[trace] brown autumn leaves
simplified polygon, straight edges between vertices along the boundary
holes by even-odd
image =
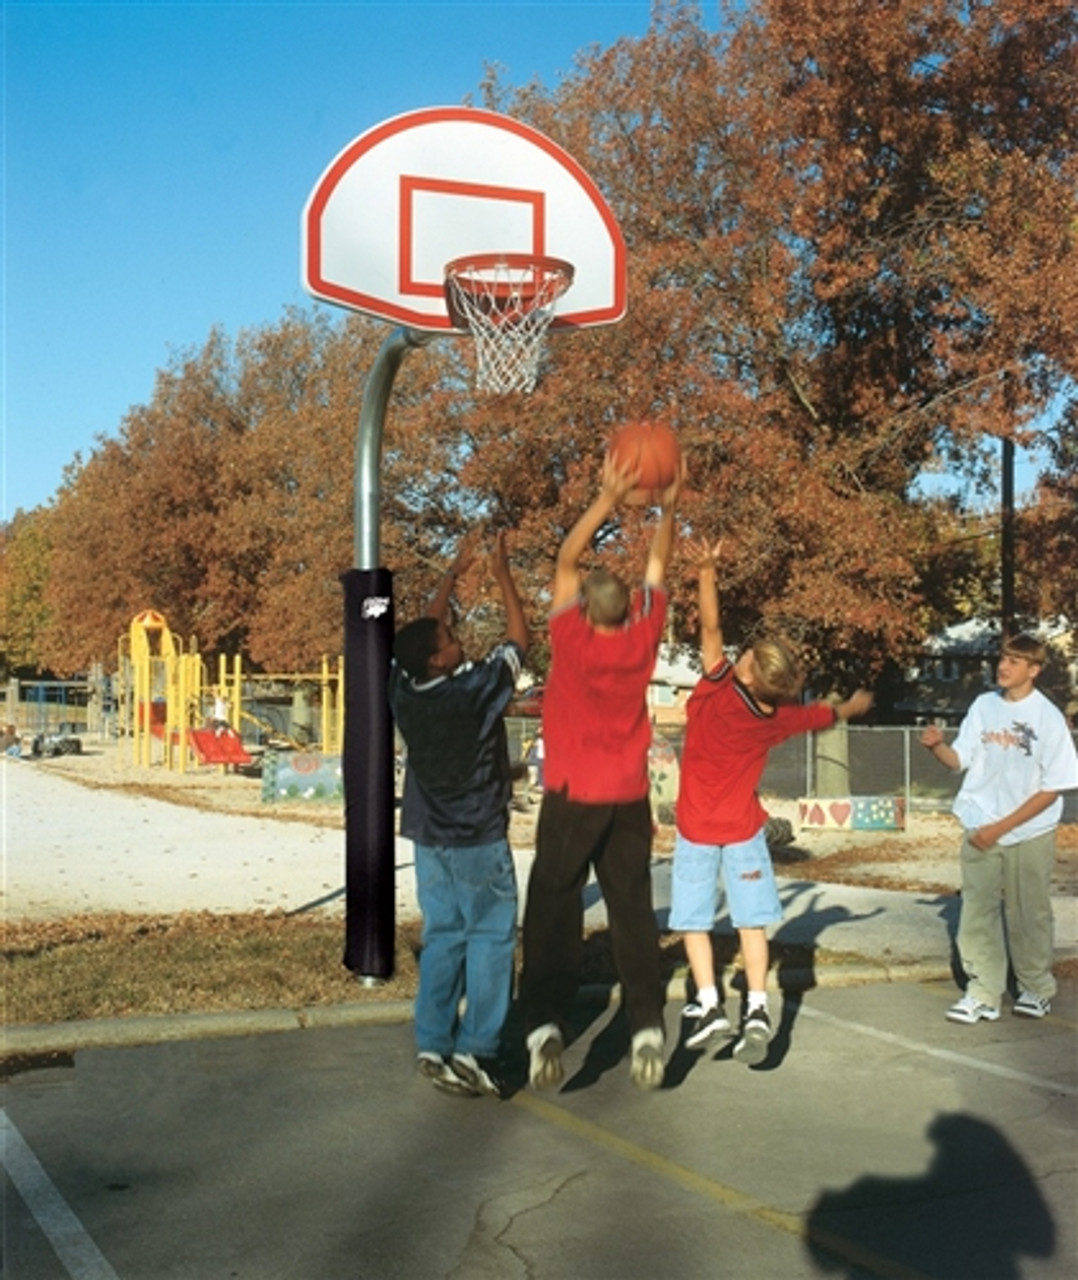
[[[592,175],[619,217],[630,251],[630,310],[621,325],[554,339],[544,380],[532,396],[475,397],[467,343],[444,340],[407,356],[394,386],[382,459],[382,562],[394,570],[399,620],[418,610],[462,533],[478,522],[510,529],[513,564],[540,631],[554,549],[593,489],[605,439],[623,419],[661,416],[678,428],[691,467],[682,520],[695,537],[723,538],[729,555],[720,579],[729,636],[739,642],[761,626],[779,626],[803,641],[824,683],[874,678],[942,623],[998,613],[998,522],[987,496],[1003,438],[1038,441],[1047,452],[1045,476],[1017,523],[1017,607],[1031,618],[1072,611],[1078,595],[1078,161],[1075,150],[1078,14],[1061,0],[960,4],[953,0],[901,0],[866,11],[856,0],[758,0],[714,35],[691,4],[658,3],[648,36],[585,52],[557,87],[503,85],[493,70],[478,92],[483,105],[525,118],[565,146]],[[234,336],[218,332],[158,373],[154,394],[72,466],[51,505],[17,515],[3,531],[2,638],[8,669],[71,674],[112,658],[132,616],[153,607],[206,654],[238,652],[269,671],[308,670],[341,647],[340,573],[352,562],[354,440],[364,382],[387,331],[379,323],[311,307]],[[638,567],[647,535],[643,514],[630,513],[599,538],[596,556]],[[460,587],[472,642],[482,644],[498,621],[480,577]],[[693,642],[692,577],[674,562],[674,638]],[[965,502],[926,495],[917,480],[938,469],[969,480]]]

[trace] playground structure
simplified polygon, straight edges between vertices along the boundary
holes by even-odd
[[[212,682],[194,637],[185,648],[159,612],[147,609],[133,618],[127,634],[119,639],[116,687],[119,732],[129,737],[131,763],[145,767],[160,765],[171,771],[184,773],[190,766],[248,767],[254,763],[256,754],[271,746],[302,752],[316,746],[326,755],[340,754],[343,731],[343,660],[338,659],[334,669],[324,656],[319,673],[244,674],[241,656],[218,655],[217,680]],[[273,704],[280,701],[282,689],[291,702],[287,714],[274,717]]]

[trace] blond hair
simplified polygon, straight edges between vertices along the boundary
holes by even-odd
[[[800,662],[786,641],[778,638],[765,638],[755,641],[751,647],[753,662],[753,691],[765,701],[777,703],[795,701],[801,693],[804,678]]]
[[[589,572],[582,588],[586,614],[590,622],[596,626],[616,627],[622,624],[628,615],[630,600],[629,589],[619,577],[606,569],[599,568]]]

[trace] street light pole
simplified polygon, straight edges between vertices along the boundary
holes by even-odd
[[[1015,450],[1013,438],[1004,437],[1001,442],[1001,629],[1004,640],[1013,634],[1015,625],[1015,526],[1014,493]]]

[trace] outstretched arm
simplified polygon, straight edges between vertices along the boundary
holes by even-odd
[[[723,544],[721,540],[711,546],[704,540],[691,545],[690,551],[698,572],[698,595],[701,633],[700,638],[702,667],[705,673],[717,666],[724,656],[724,650],[717,582],[717,566]]]
[[[662,587],[673,546],[675,534],[674,518],[679,490],[684,476],[684,460],[676,478],[661,495],[661,512],[652,540],[645,571],[645,583],[652,587]]]
[[[571,602],[580,592],[580,560],[589,546],[594,535],[615,508],[634,487],[639,476],[639,466],[619,467],[608,454],[604,462],[600,492],[567,534],[559,550],[556,562],[552,598],[552,609],[556,610]]]
[[[958,771],[961,767],[961,762],[956,752],[945,741],[939,725],[927,725],[920,736],[920,741],[941,764],[953,771]]]
[[[506,614],[506,630],[508,638],[526,652],[530,642],[530,632],[522,605],[510,568],[507,553],[505,532],[500,532],[496,535],[489,563],[491,573],[500,589]]]
[[[836,705],[835,711],[838,718],[844,721],[865,715],[874,706],[874,695],[869,691],[860,689],[844,701]]]
[[[452,562],[445,572],[435,593],[431,598],[425,612],[426,616],[445,621],[448,615],[449,605],[457,579],[475,558],[474,546],[477,534],[473,531],[464,536]]]

